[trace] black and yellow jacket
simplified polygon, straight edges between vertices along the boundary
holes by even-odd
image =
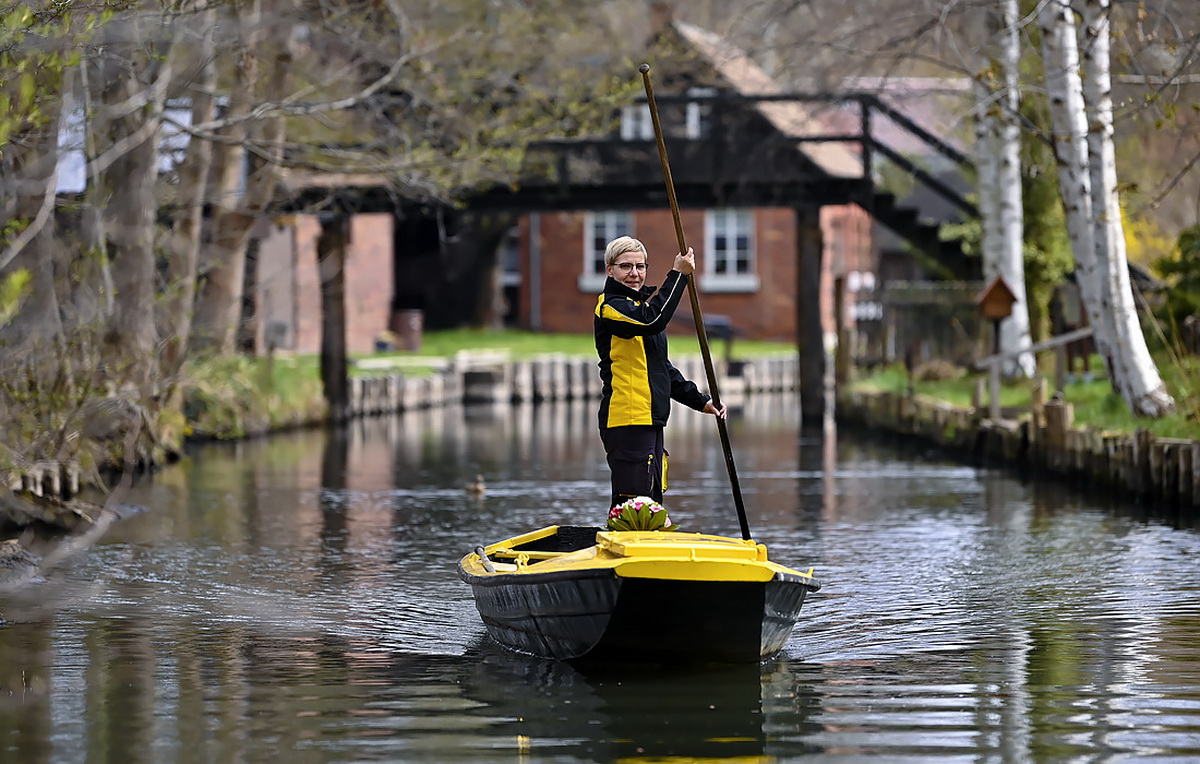
[[[680,271],[670,270],[661,289],[645,286],[638,292],[609,277],[595,309],[594,333],[602,382],[602,398],[599,414],[600,428],[640,425],[666,426],[672,398],[700,412],[711,398],[700,392],[694,383],[686,379],[668,360],[665,330],[678,305],[686,287],[686,281]]]

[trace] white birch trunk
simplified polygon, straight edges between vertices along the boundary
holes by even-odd
[[[1056,157],[1059,188],[1068,235],[1075,261],[1075,277],[1088,318],[1094,332],[1093,339],[1098,352],[1109,358],[1112,334],[1107,314],[1100,309],[1100,288],[1096,272],[1093,238],[1087,130],[1079,68],[1079,58],[1073,14],[1064,0],[1048,0],[1039,9],[1038,23],[1041,29],[1043,62]]]
[[[1028,347],[1032,344],[1024,266],[1021,152],[1021,131],[1018,119],[1020,102],[1018,85],[1020,50],[1018,23],[1020,18],[1016,0],[1002,0],[1000,25],[999,66],[1003,80],[998,113],[998,172],[997,176],[999,236],[996,271],[1008,285],[1016,299],[1012,307],[1012,314],[1001,323],[1000,347],[1005,353]],[[1037,371],[1032,353],[1023,353],[1005,370],[1009,375],[1031,377]]]
[[[1019,103],[1017,84],[1019,53],[1016,0],[1001,0],[999,16],[991,8],[979,15],[981,51],[974,80],[976,103],[976,163],[979,181],[979,204],[982,227],[981,251],[984,280],[989,283],[996,277],[1002,278],[1016,298],[1011,315],[1000,322],[997,346],[1002,354],[1015,352],[1031,344],[1030,325],[1024,275],[1020,145],[1020,130],[1017,118]],[[1006,376],[1032,376],[1036,368],[1032,354],[1024,353],[1004,365]]]
[[[975,95],[975,141],[976,167],[978,179],[978,203],[981,220],[981,233],[980,250],[984,280],[990,282],[998,273],[997,265],[1000,248],[999,206],[1000,200],[999,182],[998,121],[995,115],[995,95],[986,82],[987,73],[981,69],[974,78],[973,83]],[[981,66],[986,68],[990,62],[982,59]]]
[[[1113,111],[1110,70],[1110,0],[1082,0],[1080,8],[1088,43],[1083,52],[1083,92],[1088,126],[1087,141],[1090,164],[1093,242],[1101,310],[1110,316],[1112,332],[1109,353],[1105,359],[1113,386],[1122,396],[1134,414],[1156,417],[1172,412],[1175,405],[1161,378],[1147,346],[1142,332],[1130,281],[1118,193],[1113,132]]]

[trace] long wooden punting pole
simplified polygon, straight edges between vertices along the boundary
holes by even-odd
[[[688,249],[683,231],[678,204],[668,160],[661,126],[649,75],[650,67],[646,62],[639,66],[649,107],[680,252],[685,254]],[[704,362],[713,405],[717,407],[721,405],[716,374],[708,342],[694,277],[689,274],[686,278],[696,330]],[[717,422],[726,464],[743,539],[752,539],[732,453],[726,420],[718,417]]]

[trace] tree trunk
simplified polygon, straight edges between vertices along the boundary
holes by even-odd
[[[1024,274],[1023,219],[1022,215],[1018,75],[1019,49],[1016,0],[1002,0],[999,13],[992,9],[980,13],[982,52],[974,79],[976,95],[976,144],[982,236],[983,273],[986,281],[1001,277],[1015,296],[1011,314],[999,324],[1000,335],[997,344],[1001,353],[1015,352],[1031,344],[1029,313]],[[1033,355],[1025,352],[1006,364],[1004,370],[1007,376],[1033,376],[1035,365]]]
[[[261,2],[251,2],[231,21],[239,30],[247,30],[247,37],[236,54],[235,83],[224,114],[226,125],[218,129],[219,138],[213,159],[216,181],[211,196],[213,200],[210,243],[201,256],[192,340],[197,350],[222,354],[233,353],[241,315],[245,249],[239,246],[243,232],[249,230],[251,222],[240,214],[249,115],[258,77],[258,46],[262,38]]]
[[[1019,77],[1020,43],[1018,25],[1020,17],[1016,0],[1003,0],[1000,23],[999,62],[1003,80],[1000,96],[1002,107],[998,111],[998,224],[1001,231],[999,255],[997,261],[997,274],[1003,278],[1016,298],[1010,316],[1001,323],[1000,347],[1007,353],[1032,345],[1024,263],[1024,230],[1022,189]],[[1006,367],[1006,374],[1031,377],[1037,369],[1032,353],[1023,353]]]
[[[821,318],[821,297],[823,242],[819,210],[815,208],[801,208],[796,210],[797,222],[798,274],[797,295],[797,339],[799,358],[799,380],[802,419],[806,422],[822,423],[826,413],[826,356],[824,344],[824,331]]]
[[[0,349],[4,361],[17,363],[33,361],[30,353],[60,339],[62,328],[55,275],[56,267],[66,270],[67,266],[55,241],[55,227],[52,213],[55,199],[58,129],[61,117],[61,100],[48,97],[42,115],[47,121],[41,129],[31,127],[4,147],[0,155],[0,214],[5,222],[23,221],[26,225],[10,238],[6,237],[0,255],[0,282],[22,270],[28,271],[32,280],[19,309],[8,322],[0,322]]]
[[[1114,388],[1120,393],[1133,413],[1144,416],[1159,417],[1174,411],[1175,404],[1160,376],[1145,341],[1140,324],[1130,281],[1118,193],[1113,132],[1113,112],[1110,71],[1110,0],[1084,0],[1081,11],[1089,44],[1084,48],[1082,73],[1084,101],[1088,117],[1087,143],[1089,153],[1093,241],[1101,307],[1111,318],[1113,333],[1106,361]]]
[[[502,329],[504,325],[504,301],[502,248],[508,232],[515,223],[516,217],[509,214],[497,213],[493,214],[482,214],[474,216],[472,229],[477,250],[477,259],[474,270],[478,285],[478,293],[474,315],[474,325],[488,329]]]
[[[1111,357],[1111,331],[1107,314],[1100,309],[1100,287],[1097,279],[1093,241],[1089,160],[1086,140],[1087,128],[1079,69],[1078,49],[1071,11],[1063,2],[1047,2],[1039,11],[1046,84],[1056,157],[1059,191],[1076,268],[1075,276],[1098,350],[1103,357]]]
[[[318,268],[320,281],[322,316],[322,331],[320,361],[321,376],[330,419],[335,422],[344,420],[349,412],[345,326],[345,290],[344,275],[345,251],[350,239],[350,219],[341,213],[321,216],[321,231],[317,243]]]
[[[109,326],[107,350],[110,373],[118,383],[131,385],[143,395],[148,395],[156,378],[157,349],[155,276],[157,189],[161,119],[172,62],[169,50],[162,50],[144,40],[107,45],[99,73],[100,107],[92,125],[97,141],[97,156],[88,161],[99,168],[93,175],[97,190],[101,230],[111,255],[114,293],[117,297]],[[130,110],[123,104],[145,98],[144,107]]]
[[[973,83],[975,98],[975,158],[978,181],[979,208],[981,221],[981,236],[980,249],[983,277],[989,281],[998,274],[998,260],[1002,245],[1000,238],[1002,231],[998,224],[1000,196],[999,181],[999,154],[997,150],[999,131],[994,92],[986,82],[988,69],[993,63],[985,58],[980,64],[983,69],[976,74]]]
[[[267,27],[267,22],[279,23],[272,1],[254,3],[238,20],[240,27],[250,30],[238,67],[238,85],[232,96],[222,143],[215,160],[219,175],[214,216],[211,253],[202,267],[204,281],[197,307],[194,335],[204,349],[225,354],[235,352],[242,318],[246,252],[254,223],[273,199],[283,147],[285,122],[281,114],[250,120],[250,116],[257,103],[284,101],[291,70],[290,28]],[[247,167],[247,144],[257,144],[255,167]],[[265,81],[260,72],[260,53],[264,53],[271,65]]]
[[[193,136],[189,141],[186,155],[178,170],[179,176],[177,206],[167,249],[165,274],[166,280],[164,335],[161,372],[165,382],[165,405],[180,411],[182,405],[179,375],[187,355],[196,295],[196,282],[208,176],[212,165],[213,145],[209,139]],[[214,119],[217,78],[213,32],[216,25],[216,13],[210,9],[201,14],[206,26],[198,54],[200,70],[196,79],[197,87],[190,89],[192,126],[209,123]]]

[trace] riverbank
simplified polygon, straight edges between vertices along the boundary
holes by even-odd
[[[600,399],[600,382],[594,357],[553,352],[520,358],[502,349],[459,350],[451,356],[410,360],[379,357],[360,359],[349,379],[350,418],[400,414],[452,404],[481,404],[502,405]],[[193,397],[187,427],[189,441],[236,440],[299,428],[323,426],[329,422],[319,385],[288,385],[285,392],[254,371],[225,378],[222,396]],[[8,480],[10,492],[0,504],[0,528],[38,525],[73,531],[95,524],[103,513],[104,493],[81,483],[79,466],[69,462],[38,462]],[[713,360],[722,402],[736,407],[749,395],[795,391],[799,378],[796,353],[776,352],[742,360]],[[672,359],[682,374],[707,389],[705,364],[701,354],[684,354]],[[411,367],[417,363],[422,367],[415,373]]]
[[[1200,506],[1200,440],[1160,437],[1143,428],[1130,433],[1075,425],[1073,404],[1036,393],[1028,411],[992,419],[983,405],[965,407],[917,394],[844,389],[838,393],[836,413],[839,422],[918,439],[952,453],[971,464],[1012,467],[1025,475],[1054,477],[1090,490],[1102,490],[1136,503],[1153,504],[1160,513],[1165,510],[1193,516]]]
[[[1103,486],[1121,495],[1194,511],[1200,499],[1200,440],[1164,436],[1136,428],[1125,429],[1075,423],[1075,407],[1027,387],[1001,390],[1001,416],[990,415],[992,407],[977,400],[963,407],[936,393],[962,391],[939,386],[932,396],[911,378],[884,391],[855,384],[842,386],[836,408],[840,422],[927,441],[973,463],[1010,466],[1025,473],[1053,475],[1086,486]],[[349,378],[350,417],[393,415],[457,403],[505,405],[599,398],[600,391],[594,356],[584,353],[589,337],[557,337],[542,346],[564,350],[538,353],[504,346],[506,335],[492,337],[456,336],[437,345],[440,354],[380,354],[354,359]],[[244,439],[292,429],[325,425],[328,419],[313,358],[284,356],[273,359],[234,358],[195,376],[186,407],[188,441]],[[74,499],[81,487],[71,464],[38,463],[8,485],[20,502],[9,506],[0,501],[0,525],[42,524],[70,529],[91,523],[98,506]],[[754,394],[798,391],[798,355],[787,346],[743,347],[736,361],[727,346],[714,360],[721,400],[735,407]],[[683,352],[673,358],[683,374],[707,388],[703,357],[682,341]],[[1067,389],[1072,399],[1082,399],[1078,384]],[[456,348],[452,342],[483,347]],[[1093,414],[1097,407],[1085,405],[1084,411]]]

